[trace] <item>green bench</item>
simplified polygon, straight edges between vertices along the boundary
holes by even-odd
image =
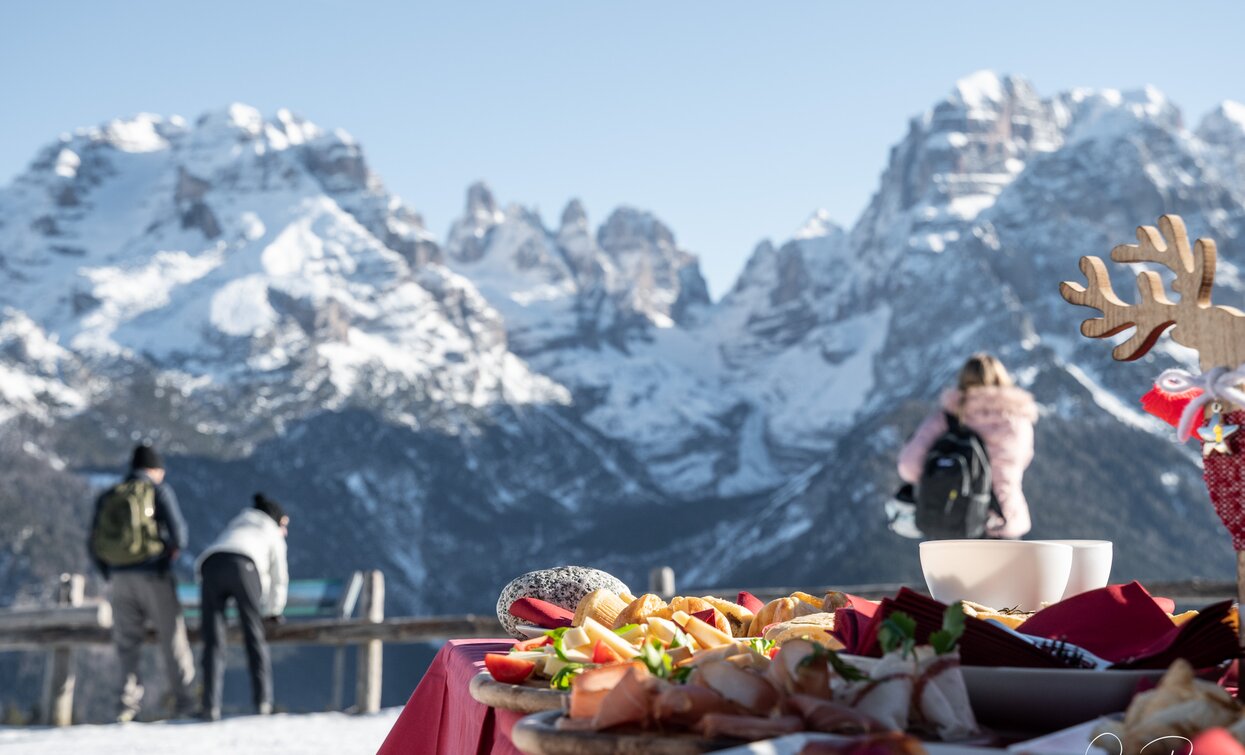
[[[282,616],[288,619],[337,618],[350,618],[353,614],[361,593],[364,579],[362,572],[355,572],[347,579],[302,579],[289,581],[287,603]],[[177,596],[187,619],[198,619],[200,615],[200,586],[196,583],[178,583]],[[236,609],[231,603],[227,611],[227,618],[236,618]]]

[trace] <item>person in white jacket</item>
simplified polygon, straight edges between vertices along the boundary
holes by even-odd
[[[245,510],[233,519],[210,546],[199,557],[196,568],[201,584],[202,633],[204,644],[202,660],[204,685],[202,716],[209,720],[220,720],[225,657],[225,608],[230,598],[236,603],[245,642],[255,708],[260,715],[271,714],[273,700],[271,662],[264,633],[264,618],[281,616],[286,603],[288,582],[286,538],[289,518],[277,502],[257,492],[254,497],[254,508]]]

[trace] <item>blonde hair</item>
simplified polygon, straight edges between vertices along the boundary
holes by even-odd
[[[960,371],[958,381],[962,402],[969,389],[976,387],[1010,387],[1014,385],[1014,381],[1001,362],[991,354],[983,352],[979,352],[968,358]]]

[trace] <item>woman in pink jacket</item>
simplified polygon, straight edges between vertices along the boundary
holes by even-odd
[[[898,467],[899,474],[904,481],[915,484],[919,481],[926,455],[935,441],[948,429],[944,412],[956,415],[983,439],[991,466],[993,490],[1005,517],[1005,523],[993,515],[987,525],[987,537],[1018,539],[1029,531],[1031,524],[1028,506],[1022,488],[1023,474],[1033,458],[1034,423],[1037,419],[1037,408],[1031,394],[1015,385],[1001,362],[991,354],[978,353],[969,358],[961,370],[957,388],[946,390],[941,397],[942,408],[927,417],[901,451]]]

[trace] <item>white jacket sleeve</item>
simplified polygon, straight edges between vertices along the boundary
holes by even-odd
[[[287,603],[288,585],[287,547],[285,538],[278,533],[270,552],[270,586],[265,614],[269,616],[278,616],[282,614]]]

